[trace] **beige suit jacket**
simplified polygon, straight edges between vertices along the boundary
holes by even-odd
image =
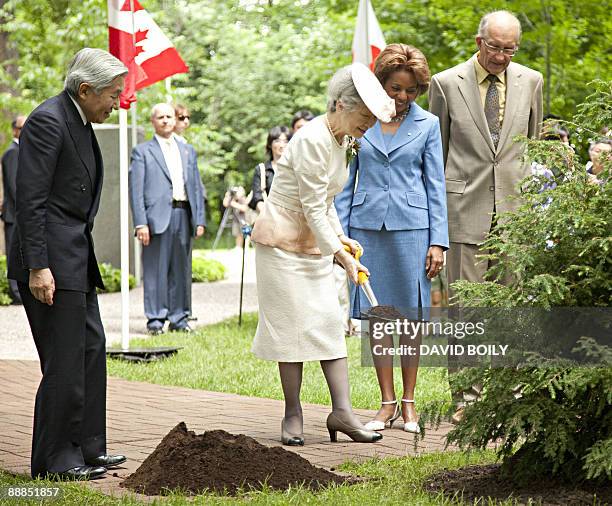
[[[489,131],[480,97],[473,58],[463,63],[433,76],[429,91],[429,108],[440,120],[444,156],[450,242],[472,244],[482,243],[491,227],[491,220],[494,210],[497,214],[516,209],[520,202],[508,200],[509,196],[519,196],[517,183],[529,174],[529,165],[521,160],[522,144],[512,141],[515,136],[521,134],[530,137],[538,137],[542,119],[542,75],[538,72],[516,63],[511,62],[506,71],[506,105],[498,147],[494,147]]]

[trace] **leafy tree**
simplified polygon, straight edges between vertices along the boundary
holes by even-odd
[[[351,46],[357,9],[355,0],[140,0],[175,45],[190,67],[190,73],[172,78],[172,96],[168,97],[163,82],[139,92],[137,107],[139,124],[143,126],[147,137],[152,134],[148,112],[154,103],[170,99],[187,103],[193,112],[193,126],[187,135],[198,150],[209,193],[214,222],[219,222],[217,204],[229,184],[249,184],[254,166],[263,159],[265,134],[272,125],[288,123],[294,111],[305,107],[321,113],[325,105],[325,84],[335,69],[351,62]],[[456,2],[449,0],[399,2],[395,0],[374,0],[374,6],[387,42],[406,42],[423,49],[434,73],[463,61],[476,51],[474,37],[481,14],[502,7],[518,13],[524,28],[523,41],[515,59],[545,73],[549,111],[568,118],[587,94],[586,83],[596,77],[609,79],[611,56],[607,46],[611,23],[605,3],[587,0],[581,2],[509,0],[501,4],[492,0]],[[107,0],[0,0],[0,110],[7,112],[0,120],[0,149],[8,143],[10,117],[17,112],[25,113],[61,89],[65,68],[72,55],[83,46],[107,47]],[[426,107],[426,97],[419,98],[420,103]]]

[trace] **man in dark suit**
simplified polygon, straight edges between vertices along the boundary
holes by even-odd
[[[9,147],[2,157],[0,164],[2,167],[3,199],[0,217],[4,223],[5,247],[7,262],[8,264],[13,239],[15,218],[15,207],[16,179],[18,162],[19,144],[19,137],[26,119],[24,115],[18,115],[12,122],[12,127],[13,139]],[[9,293],[14,303],[21,304],[21,298],[18,291],[17,281],[9,279]]]
[[[185,142],[177,141],[173,132],[175,125],[175,112],[172,106],[163,103],[153,106],[151,120],[155,130],[154,139],[134,147],[129,173],[130,197],[136,236],[143,244],[143,274],[145,314],[147,318],[147,330],[153,335],[161,333],[167,319],[171,331],[191,331],[188,324],[191,278],[188,264],[191,254],[192,238],[201,236],[205,230],[203,191],[194,148]]]
[[[104,288],[94,252],[91,232],[99,204],[103,178],[102,157],[91,123],[103,123],[117,107],[127,69],[119,60],[103,50],[86,48],[78,52],[69,66],[63,92],[39,105],[31,114],[25,124],[20,137],[16,211],[17,235],[10,257],[9,278],[16,279],[40,359],[43,376],[37,393],[35,406],[31,472],[33,477],[49,476],[59,479],[94,479],[106,473],[106,468],[124,463],[126,457],[106,455],[106,380],[105,337],[97,303],[96,287]]]

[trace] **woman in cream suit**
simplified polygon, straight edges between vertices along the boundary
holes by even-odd
[[[259,301],[259,322],[252,350],[260,358],[278,362],[285,403],[285,414],[281,426],[281,441],[288,445],[304,445],[300,392],[303,361],[319,360],[331,394],[332,411],[326,421],[332,442],[336,440],[337,431],[343,432],[356,441],[373,442],[383,437],[379,434],[365,429],[352,411],[348,380],[347,355],[341,312],[333,274],[334,257],[345,269],[350,279],[356,283],[358,271],[368,271],[343,248],[347,244],[354,254],[360,246],[344,235],[333,204],[333,197],[341,191],[348,177],[346,158],[349,136],[359,138],[374,124],[376,117],[388,122],[394,113],[393,103],[369,69],[362,64],[353,64],[338,71],[329,82],[327,113],[314,119],[299,130],[292,138],[281,157],[270,193],[254,226],[252,238],[256,245],[257,286]]]
[[[417,319],[429,316],[431,279],[438,275],[443,265],[443,251],[448,249],[447,213],[441,138],[438,118],[419,107],[414,100],[428,89],[430,76],[427,60],[420,50],[404,44],[390,44],[378,55],[374,72],[390,97],[395,100],[396,115],[389,123],[377,122],[361,139],[359,154],[351,165],[348,183],[334,203],[346,234],[364,246],[362,259],[371,269],[371,285],[381,305],[395,306],[405,317]],[[380,357],[374,361],[382,396],[382,407],[374,419],[365,426],[373,430],[382,430],[403,415],[405,432],[420,432],[414,404],[418,362],[417,357],[402,357],[403,394],[398,405],[394,387],[392,358]],[[369,303],[359,290],[352,290],[352,317],[358,318],[369,309]]]

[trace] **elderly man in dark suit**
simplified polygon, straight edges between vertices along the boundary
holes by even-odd
[[[134,147],[129,175],[131,207],[137,237],[143,244],[143,275],[145,312],[148,332],[154,335],[163,332],[165,321],[169,320],[169,330],[191,332],[188,322],[191,279],[188,263],[191,255],[192,238],[201,236],[205,230],[205,222],[203,200],[203,189],[198,169],[195,149],[185,142],[177,141],[173,132],[175,125],[175,111],[171,105],[161,103],[152,107],[151,119],[155,132],[154,139]]]
[[[16,279],[39,355],[43,376],[36,396],[31,470],[33,477],[50,476],[61,479],[94,479],[106,473],[106,469],[123,463],[126,457],[106,454],[106,381],[105,336],[99,312],[96,289],[103,286],[94,251],[91,230],[99,205],[103,176],[102,156],[91,124],[104,122],[117,107],[127,69],[119,60],[103,50],[86,48],[77,53],[68,68],[64,91],[36,108],[25,123],[20,139],[16,215],[18,240],[14,241],[9,268],[9,277]]]
[[[12,127],[13,139],[9,147],[3,155],[0,164],[2,168],[3,199],[0,217],[4,223],[5,249],[8,263],[14,234],[15,212],[16,177],[18,164],[19,142],[19,137],[27,116],[19,115],[12,122]],[[9,280],[9,293],[14,303],[21,304],[21,298],[18,291],[17,282],[14,280]]]

